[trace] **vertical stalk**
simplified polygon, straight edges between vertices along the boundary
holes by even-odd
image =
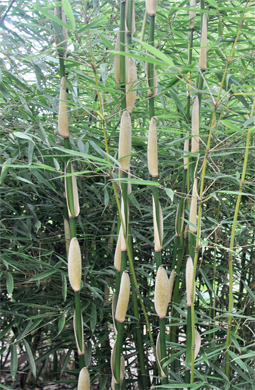
[[[60,77],[61,81],[60,90],[59,116],[58,120],[59,134],[64,138],[64,146],[66,149],[70,149],[67,109],[67,101],[65,87],[65,64],[66,42],[61,42],[58,44],[58,37],[56,33],[55,40],[58,45],[58,50],[60,70]],[[69,210],[70,235],[72,239],[76,237],[76,223],[75,218],[79,212],[76,209],[74,195],[73,182],[71,174],[72,173],[71,164],[66,157],[65,162],[66,172],[68,176],[66,176],[66,195],[67,207]],[[75,322],[74,329],[77,339],[77,345],[79,353],[79,363],[81,370],[85,365],[83,338],[83,327],[81,314],[80,297],[80,292],[74,290],[75,302]],[[63,18],[62,6],[57,7],[57,16],[61,21]]]
[[[191,361],[192,341],[192,330],[191,325],[192,327],[191,318],[191,306],[187,306],[187,322],[186,341],[186,364],[189,365],[190,365]],[[186,383],[190,383],[190,367],[185,366],[185,381]]]
[[[155,91],[154,84],[154,65],[153,63],[149,63],[148,68],[148,80],[149,88],[150,88],[152,92],[152,96],[149,99],[149,113],[151,119],[155,115],[154,96]],[[151,16],[149,16],[149,44],[153,46],[154,46],[154,42],[155,22],[155,15]]]
[[[125,52],[125,12],[126,2],[125,0],[121,0],[120,3],[120,52]],[[125,57],[124,55],[120,55],[120,84],[122,92],[121,103],[121,108],[122,110],[126,109],[126,103],[125,84],[125,74],[126,76],[125,67]]]
[[[234,216],[231,233],[229,253],[229,294],[228,317],[228,324],[226,345],[225,362],[225,373],[228,378],[229,376],[230,367],[229,362],[229,350],[231,343],[231,329],[232,321],[233,299],[233,269],[234,247],[235,233],[239,211],[242,194],[245,183],[245,178],[248,160],[250,140],[251,134],[251,129],[249,129],[247,133],[245,153],[242,174],[239,190],[239,193],[237,198]],[[255,104],[255,98],[254,100],[251,112],[251,118],[254,114]]]
[[[128,0],[127,5],[127,31],[128,29],[127,37],[128,45],[131,45],[132,41],[132,27],[133,19],[133,6],[134,0]]]
[[[215,109],[213,113],[209,132],[208,136],[203,165],[202,171],[200,177],[200,193],[199,197],[200,199],[198,210],[198,217],[197,234],[195,254],[194,261],[194,270],[192,284],[193,292],[195,287],[195,277],[197,264],[198,260],[199,250],[199,240],[201,228],[202,218],[202,204],[204,188],[205,175],[207,166],[207,162],[210,148],[211,145],[212,133],[216,116],[216,111],[218,107],[225,79],[226,79],[228,67],[230,63],[238,40],[240,36],[243,21],[243,17],[242,17],[239,25],[235,40],[231,49],[222,79],[218,94],[215,105]],[[193,301],[191,306],[192,314],[192,348],[191,371],[191,383],[195,382],[194,381],[194,363],[195,331],[195,314],[194,303]],[[246,11],[244,11],[242,16],[244,16]],[[248,1],[246,8],[248,7],[249,3]]]
[[[181,269],[183,261],[184,251],[184,231],[182,218],[183,212],[185,206],[185,202],[183,198],[180,199],[176,225],[176,233],[175,244],[176,256],[173,257],[173,262],[172,269],[175,269],[175,274],[176,274],[173,294],[172,301],[172,305],[170,325],[170,341],[173,343],[177,343],[178,333],[177,319],[179,315],[173,304],[178,304],[180,300],[180,279]],[[187,169],[183,170],[182,193],[184,196],[186,185]],[[174,360],[171,365],[172,371],[175,371],[177,361]],[[175,349],[172,347],[171,352],[172,356],[175,352]]]
[[[136,326],[135,329],[135,342],[137,346],[139,358],[138,377],[143,386],[142,389],[147,389],[149,386],[149,381],[148,372],[146,368],[147,366],[147,358],[144,353],[143,340],[142,341],[143,335],[143,334],[140,321],[138,307],[138,302],[137,293],[134,280],[133,275],[131,275],[132,295],[133,304],[134,316],[137,320]],[[130,235],[128,236],[129,248],[132,248],[132,244],[131,237]],[[133,260],[133,255],[131,250],[131,255]]]
[[[120,379],[121,361],[121,357],[123,345],[123,337],[124,327],[124,323],[118,323],[117,321],[117,328],[118,332],[117,336],[116,353],[115,370],[115,374],[117,382],[118,383],[120,387]]]
[[[159,323],[160,321],[160,343],[161,361],[163,361],[164,363],[166,356],[166,343],[165,330],[165,326],[166,322],[165,318],[160,318]],[[164,367],[163,370],[166,377],[163,378],[162,383],[163,384],[167,384],[168,382],[167,375],[168,377],[167,368],[168,367]]]

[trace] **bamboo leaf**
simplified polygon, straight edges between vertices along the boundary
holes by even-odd
[[[58,270],[59,269],[54,269],[46,271],[45,271],[38,275],[33,276],[30,280],[31,281],[37,281],[48,278],[51,275],[55,274]]]
[[[200,268],[199,267],[199,272],[200,272],[207,286],[212,293],[214,292],[213,289],[213,288],[204,271]]]
[[[172,67],[174,67],[174,64],[172,60],[162,52],[161,51],[157,49],[153,46],[145,42],[141,41],[138,40],[134,38],[133,40],[137,42],[141,45],[153,55],[157,58],[163,61],[165,65]]]
[[[0,383],[0,388],[3,388],[5,390],[12,390],[12,389]]]
[[[6,279],[7,291],[10,296],[12,295],[14,287],[14,282],[13,277],[11,273],[7,272],[6,277]]]
[[[38,11],[43,14],[46,18],[48,18],[58,24],[62,26],[63,27],[68,28],[66,29],[71,30],[72,28],[67,24],[63,22],[58,17],[54,16],[54,14],[50,12],[48,12],[45,8],[35,5],[34,4],[34,9]]]
[[[65,313],[62,313],[59,319],[58,324],[58,335],[61,333],[65,325]]]
[[[12,161],[11,157],[10,159],[9,157],[4,163],[2,166],[2,169],[0,179],[0,186],[3,183],[7,175],[9,167],[9,165]]]
[[[167,188],[165,189],[166,193],[173,203],[174,196],[174,192],[171,190],[173,189]]]
[[[110,41],[102,34],[99,34],[100,38],[105,45],[109,47],[110,50],[114,50],[114,45],[112,45]]]
[[[26,351],[29,364],[31,370],[35,378],[36,378],[36,367],[33,355],[30,347],[27,341],[26,340],[26,339],[23,340],[25,347]]]
[[[27,140],[33,143],[34,142],[30,136],[25,133],[20,132],[18,131],[14,131],[14,133],[13,134],[18,138]]]
[[[17,346],[16,344],[12,344],[11,347],[11,369],[10,369],[13,381],[15,378],[18,367],[18,363],[17,350]]]
[[[233,361],[241,367],[244,371],[248,372],[248,369],[246,365],[233,351],[229,350],[229,355],[231,356],[232,360]]]
[[[72,8],[70,4],[69,0],[62,0],[63,7],[66,15],[68,18],[72,29],[74,29],[76,28],[76,24],[75,19],[74,17]]]

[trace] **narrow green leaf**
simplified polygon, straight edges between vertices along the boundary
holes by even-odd
[[[58,324],[58,335],[61,333],[65,325],[65,313],[62,313],[59,319]]]
[[[75,19],[74,17],[72,8],[70,4],[69,0],[62,0],[62,2],[65,13],[69,20],[70,24],[73,30],[74,29],[76,28],[76,24]]]
[[[34,142],[30,136],[25,133],[20,132],[18,131],[14,131],[14,133],[13,134],[18,138],[27,140],[31,142]]]
[[[96,307],[93,303],[91,307],[91,312],[90,317],[91,315],[90,322],[90,327],[92,332],[94,332],[97,320],[97,316]]]
[[[186,119],[186,114],[182,103],[175,91],[171,88],[169,92],[171,96],[174,101],[177,108],[183,115]]]
[[[243,370],[247,372],[249,371],[246,365],[233,351],[229,350],[229,354],[233,360],[231,361],[233,361],[240,366]]]
[[[139,61],[144,62],[153,63],[160,66],[165,66],[165,63],[151,56],[145,55],[141,55],[133,53],[131,54],[132,58],[136,59]],[[115,55],[122,55],[128,57],[130,57],[130,53],[128,52],[113,51],[111,52]]]
[[[239,132],[240,134],[241,130],[241,129],[230,121],[228,120],[221,120],[221,123],[226,127],[227,127],[236,132]]]
[[[153,46],[145,42],[137,40],[138,39],[132,39],[142,45],[145,49],[157,58],[158,58],[164,62],[166,66],[167,65],[171,67],[174,67],[174,64],[172,60],[162,52],[161,51],[157,49]]]
[[[13,277],[11,273],[7,272],[6,277],[6,281],[7,291],[10,296],[12,295],[14,287],[14,282]]]
[[[218,8],[217,2],[214,0],[208,0],[208,3],[212,6],[216,8]]]
[[[9,92],[8,94],[7,90],[3,84],[4,83],[0,83],[0,91],[4,98],[6,102],[9,100]]]
[[[100,38],[105,45],[109,47],[110,50],[114,50],[114,47],[111,43],[104,35],[100,34],[99,33]]]
[[[40,12],[46,17],[58,24],[62,26],[63,27],[68,28],[66,29],[70,30],[73,28],[63,22],[57,17],[52,13],[47,11],[47,10],[42,7],[41,7],[34,5],[34,9]]]
[[[30,347],[27,341],[26,340],[25,338],[24,340],[23,340],[26,351],[29,364],[31,370],[35,378],[36,378],[36,367],[33,355]]]
[[[73,350],[72,348],[69,348],[68,352],[66,354],[63,364],[61,368],[61,375],[64,372],[66,368],[68,363],[69,363],[70,357]]]
[[[36,275],[29,280],[31,281],[38,281],[42,279],[44,279],[57,272],[59,270],[57,269],[51,269],[53,270],[49,270],[41,273],[42,274]]]
[[[254,358],[254,352],[250,352],[252,353],[249,353],[239,356],[240,359],[253,358]]]
[[[173,203],[174,196],[174,192],[171,190],[173,189],[167,188],[165,189],[166,193]]]
[[[28,164],[30,165],[32,162],[34,147],[35,145],[33,141],[29,141],[28,148]]]
[[[4,163],[2,166],[2,169],[0,179],[0,186],[3,183],[7,175],[10,163],[12,162],[12,159],[10,158],[8,158]]]
[[[142,216],[140,205],[133,193],[132,191],[129,195],[128,193],[128,197],[129,199],[132,203],[139,211],[141,214]]]
[[[212,293],[213,293],[213,288],[204,271],[200,268],[199,267],[199,272],[200,272],[207,286]]]
[[[157,385],[156,389],[183,389],[187,388],[193,390],[195,390],[201,388],[206,382],[205,381],[198,383],[194,384],[180,383],[182,384],[175,383],[175,384]]]
[[[107,207],[109,203],[109,195],[107,187],[105,187],[104,190],[104,203],[105,207]]]
[[[63,274],[65,273],[61,273],[62,279],[62,294],[64,302],[66,301],[67,295],[67,280],[65,275]]]
[[[91,360],[92,349],[92,345],[90,341],[87,343],[86,354],[85,361],[87,368],[90,364]]]
[[[100,384],[100,390],[103,390],[107,388],[106,384],[107,386],[107,376],[104,376],[101,383]]]
[[[17,350],[17,346],[16,344],[12,344],[11,347],[11,365],[10,369],[13,381],[15,378],[18,367],[18,363]]]
[[[255,295],[248,285],[243,281],[241,282],[244,284],[245,288],[250,296],[255,303]]]

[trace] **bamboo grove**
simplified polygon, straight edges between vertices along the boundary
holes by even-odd
[[[2,52],[0,56],[1,146],[1,235],[0,372],[11,372],[13,381],[19,379],[21,389],[48,380],[82,390],[97,389],[255,389],[254,336],[255,332],[254,177],[254,29],[253,24],[255,5],[253,1],[178,0],[169,2],[126,0],[118,2],[86,2],[63,0],[58,2],[33,1],[22,4],[4,4],[0,21]]]

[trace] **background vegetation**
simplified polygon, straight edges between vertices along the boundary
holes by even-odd
[[[254,333],[255,269],[254,242],[255,226],[254,189],[254,106],[255,50],[254,1],[198,1],[191,60],[188,49],[190,45],[189,1],[160,1],[157,7],[154,44],[147,47],[150,17],[145,14],[145,1],[135,0],[136,31],[129,47],[130,57],[135,59],[138,75],[137,96],[132,115],[132,145],[130,179],[133,191],[129,193],[130,243],[139,291],[133,286],[123,332],[123,354],[125,358],[125,379],[121,388],[132,389],[150,387],[206,389],[255,389]],[[113,261],[120,223],[116,199],[120,200],[118,146],[123,93],[115,81],[113,67],[114,51],[120,20],[120,3],[113,1],[64,1],[68,30],[68,44],[65,62],[68,102],[70,142],[68,149],[58,131],[59,84],[61,72],[54,37],[60,26],[54,18],[54,2],[34,0],[1,2],[0,107],[1,154],[1,213],[0,228],[1,238],[0,365],[2,372],[10,369],[14,379],[20,363],[19,357],[26,356],[22,369],[21,386],[25,386],[27,375],[31,370],[35,382],[53,380],[64,383],[63,372],[70,373],[69,381],[75,389],[80,368],[73,331],[74,295],[68,280],[63,218],[66,214],[64,192],[65,160],[71,159],[76,174],[81,212],[76,219],[77,236],[82,252],[82,285],[80,298],[86,348],[85,364],[89,370],[91,383],[98,389],[110,388],[111,378],[110,358],[115,338],[111,304],[116,285],[116,272]],[[153,240],[152,193],[156,185],[162,209],[164,226],[161,261],[168,274],[175,268],[176,274],[174,295],[165,320],[166,338],[166,355],[162,363],[168,378],[163,379],[158,365],[160,358],[154,348],[160,324],[154,306],[156,265]],[[150,117],[146,77],[146,62],[155,63],[158,77],[158,92],[154,99],[155,115],[157,119],[159,178],[153,185],[147,166],[147,143]],[[184,173],[183,153],[184,139],[191,139],[191,110],[196,95],[200,97],[200,148],[198,153],[190,153],[188,174]],[[187,255],[191,255],[195,264],[196,297],[193,307],[191,332],[188,340],[185,270]],[[198,231],[186,237],[183,230],[188,223],[193,178],[198,178]],[[201,30],[201,18],[204,13],[208,15],[207,70],[201,73],[199,66]],[[186,357],[186,345],[194,339],[195,326],[201,337],[201,347],[194,363]],[[146,373],[141,374],[141,358],[138,340],[142,340]],[[187,100],[188,70],[191,70],[191,98]],[[185,222],[176,236],[176,220]],[[136,313],[133,309],[136,295],[141,299]],[[183,214],[177,213],[181,203],[185,205]],[[127,268],[133,277],[128,259]],[[141,308],[142,301],[147,315]]]

